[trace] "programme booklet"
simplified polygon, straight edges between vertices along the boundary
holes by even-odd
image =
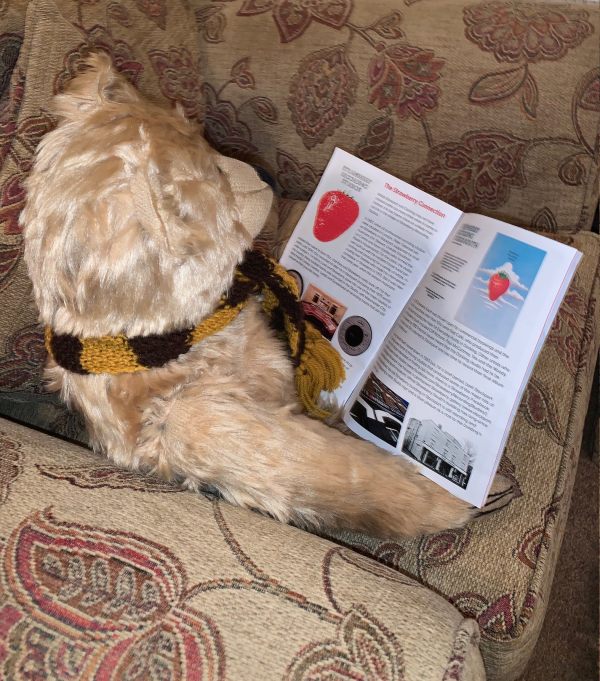
[[[461,499],[481,507],[485,502],[528,378],[582,254],[571,247],[489,217],[465,213],[342,150],[336,149],[280,260],[298,280],[305,315],[341,353],[347,377],[334,396],[343,408],[343,420],[354,433],[416,463],[422,473]]]

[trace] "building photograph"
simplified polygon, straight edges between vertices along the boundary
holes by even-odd
[[[402,447],[403,452],[420,463],[462,488],[465,489],[468,483],[472,469],[472,463],[475,457],[475,453],[469,445],[464,445],[456,438],[443,430],[441,426],[428,419],[421,420],[410,417]]]
[[[353,419],[369,432],[385,442],[395,447],[398,442],[400,432],[409,403],[394,392],[372,373],[371,373],[353,406],[350,413]]]

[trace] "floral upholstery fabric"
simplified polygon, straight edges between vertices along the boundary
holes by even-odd
[[[393,681],[485,681],[478,645],[479,633],[475,621],[463,618],[451,605],[416,582],[350,550],[260,516],[143,476],[119,470],[85,450],[5,421],[0,421],[0,677],[12,681],[31,679],[153,679],[222,681],[343,679]]]
[[[355,2],[351,0],[325,0],[313,3],[290,0],[193,0],[201,44],[206,110],[206,136],[224,152],[266,165],[286,198],[308,199],[336,145],[467,211],[482,212],[521,226],[543,229],[590,228],[598,198],[598,158],[594,149],[600,123],[600,12],[597,5],[563,5],[503,0],[423,0]]]
[[[368,631],[368,645],[383,651],[390,678],[422,678],[409,663],[404,635],[412,626],[419,637],[437,625],[427,618],[397,631],[403,606],[396,590],[409,573],[428,589],[413,589],[408,600],[438,592],[479,623],[488,679],[506,681],[519,677],[539,634],[565,522],[598,344],[598,240],[587,232],[598,197],[598,163],[594,146],[600,120],[599,11],[595,6],[443,0],[300,2],[285,0],[187,0],[9,1],[0,4],[0,325],[0,411],[35,425],[83,439],[81,425],[42,390],[39,377],[45,354],[24,266],[18,217],[25,198],[22,186],[37,143],[54,122],[47,109],[51,95],[64,85],[87,50],[98,46],[111,52],[119,68],[148,95],[165,103],[180,102],[190,117],[203,121],[208,138],[221,150],[265,168],[285,198],[279,208],[280,233],[273,237],[275,210],[270,217],[270,239],[281,243],[303,206],[288,199],[308,197],[336,144],[463,208],[554,233],[586,254],[528,387],[500,469],[515,482],[509,507],[462,530],[406,542],[381,542],[347,533],[336,537],[337,547],[221,504],[203,513],[210,547],[188,543],[200,525],[188,515],[191,496],[116,470],[74,449],[22,429],[10,430],[0,460],[0,534],[6,567],[1,596],[11,609],[0,623],[0,664],[54,665],[95,670],[115,659],[121,664],[175,664],[184,678],[188,653],[205,661],[208,678],[224,678],[223,658],[232,670],[242,669],[242,660],[222,655],[209,612],[189,586],[210,581],[206,599],[219,598],[222,574],[229,578],[222,621],[237,622],[233,595],[251,594],[253,615],[274,598],[262,623],[279,636],[291,611],[303,617],[317,603],[336,614],[331,621],[317,617],[287,649],[277,639],[258,650],[268,668],[277,653],[281,678],[319,678],[331,658],[357,678],[369,678],[355,641]],[[81,552],[38,561],[39,591],[25,593],[15,562],[17,539],[44,535]],[[460,660],[473,659],[471,634],[447,634],[447,644],[439,679],[470,679]],[[33,597],[51,593],[88,622],[65,632],[47,613],[34,614]],[[341,601],[321,569],[327,550],[344,570],[359,571]],[[296,587],[256,559],[253,548],[279,566],[298,560]],[[114,636],[121,647],[107,648],[105,607],[119,613]],[[221,515],[251,528],[224,538]],[[154,613],[138,638],[132,633],[145,607]],[[157,577],[144,589],[138,559]],[[431,607],[444,619],[451,611],[438,599]],[[91,541],[111,554],[86,553]],[[395,572],[358,557],[366,553]],[[76,590],[82,574],[93,586]],[[212,554],[214,540],[228,549]],[[129,550],[139,557],[118,563]],[[396,642],[404,650],[402,668]]]
[[[500,472],[513,482],[512,499],[509,506],[466,527],[408,541],[391,542],[346,532],[335,534],[335,540],[415,578],[456,605],[463,614],[478,619],[482,634],[481,648],[489,681],[518,680],[531,654],[541,629],[569,508],[586,413],[600,341],[600,238],[595,233],[552,235],[583,252],[584,256],[547,339],[525,392],[500,465]],[[284,200],[281,210],[282,221],[275,251],[280,254],[306,203]]]

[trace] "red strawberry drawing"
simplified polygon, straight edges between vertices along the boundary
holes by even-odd
[[[506,272],[501,271],[496,273],[489,279],[488,286],[488,296],[491,301],[495,301],[496,300],[507,291],[510,285],[510,280]]]
[[[337,238],[350,228],[357,219],[359,212],[359,207],[357,202],[352,198],[343,192],[338,190],[333,190],[325,193],[321,198],[318,205],[315,221],[313,227],[313,232],[316,239],[322,242],[328,242]]]

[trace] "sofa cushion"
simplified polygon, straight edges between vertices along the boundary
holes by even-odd
[[[450,604],[416,582],[351,551],[275,521],[115,467],[87,451],[6,421],[0,421],[0,676],[18,681],[33,678],[173,679],[316,680],[325,678],[439,681],[483,681],[485,677],[477,646],[479,635],[475,621],[463,618]]]
[[[166,105],[179,102],[191,118],[200,118],[202,111],[197,44],[186,3],[182,0],[171,0],[167,3],[140,2],[123,4],[106,0],[90,3],[74,3],[68,0],[55,4],[49,0],[35,0],[28,5],[23,44],[11,81],[9,98],[0,117],[0,308],[3,312],[0,322],[0,392],[41,392],[40,376],[45,354],[28,276],[22,259],[23,241],[18,219],[25,199],[22,183],[30,167],[34,151],[41,138],[55,123],[48,111],[50,99],[74,74],[83,56],[91,49],[102,49],[111,53],[117,66],[149,97]],[[31,419],[40,420],[40,413],[31,412]],[[32,411],[44,400],[30,404]]]
[[[596,233],[547,234],[580,250],[584,255],[537,362],[518,411],[499,469],[504,478],[512,481],[511,504],[496,513],[489,514],[464,528],[407,541],[383,541],[349,532],[335,533],[334,539],[414,578],[444,596],[466,615],[477,618],[482,631],[482,648],[488,681],[514,681],[522,673],[533,650],[541,629],[567,517],[600,340],[600,238]],[[276,244],[276,252],[279,257],[307,203],[299,201],[281,201],[281,222]]]
[[[311,195],[335,146],[339,146],[467,211],[480,212],[521,225],[541,229],[590,228],[598,198],[598,165],[594,150],[600,123],[598,88],[600,56],[600,10],[596,4],[513,2],[506,0],[431,0],[424,2],[326,0],[314,4],[288,0],[194,1],[203,61],[207,137],[224,152],[258,159],[270,169],[285,197],[305,199]]]

